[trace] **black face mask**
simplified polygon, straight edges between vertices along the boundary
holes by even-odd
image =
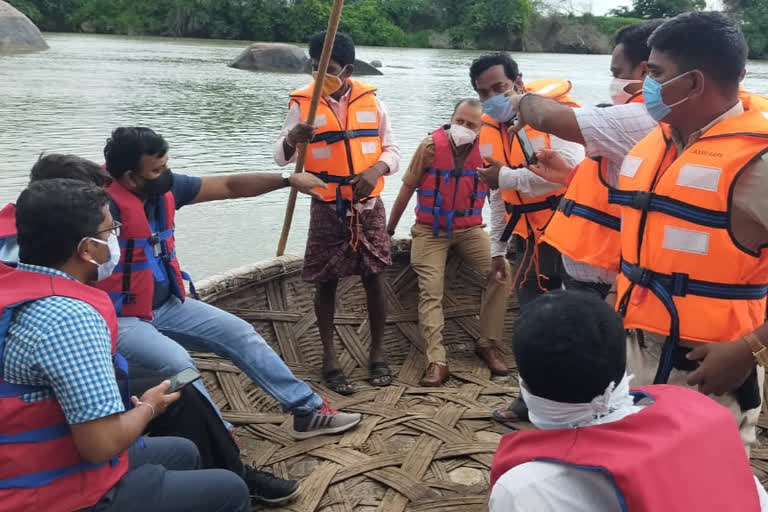
[[[171,190],[174,182],[174,177],[173,173],[169,168],[167,170],[161,173],[157,178],[149,180],[145,178],[142,190],[145,195],[150,198],[158,198]]]

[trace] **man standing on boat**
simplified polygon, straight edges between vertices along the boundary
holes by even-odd
[[[618,297],[617,306],[630,333],[627,339],[628,367],[640,383],[669,383],[694,387],[729,408],[738,422],[746,449],[755,441],[755,428],[760,411],[764,366],[767,362],[768,328],[764,322],[768,289],[768,214],[765,199],[768,194],[768,105],[765,99],[739,91],[739,84],[744,75],[747,49],[743,34],[733,22],[720,13],[698,12],[682,14],[658,27],[649,38],[650,54],[643,94],[648,115],[661,124],[631,150],[622,163],[617,190],[611,192],[610,200],[621,207],[621,270],[613,289]],[[546,172],[551,179],[556,180],[556,173]],[[560,182],[567,182],[567,171]]]
[[[584,145],[588,158],[581,162],[578,182],[566,191],[563,206],[570,200],[578,199],[581,206],[600,213],[599,218],[618,223],[616,207],[607,203],[607,186],[616,186],[621,165],[626,153],[658,124],[648,114],[643,104],[642,81],[647,74],[647,62],[650,51],[646,41],[661,21],[653,21],[645,24],[621,28],[615,37],[610,70],[613,76],[609,89],[612,100],[617,106],[606,108],[591,107],[573,108],[551,99],[532,94],[520,95],[509,91],[512,110],[517,112],[517,126],[526,123],[533,129]],[[570,216],[565,217],[558,203],[558,208],[542,237],[543,242],[562,251],[562,278],[566,288],[592,290],[615,301],[615,294],[609,294],[619,266],[619,246],[618,233],[602,225],[594,224],[578,214],[586,209],[571,207]],[[500,421],[526,420],[527,414],[524,401],[519,398],[507,407],[495,410],[492,417]],[[545,151],[540,156],[542,164],[554,160],[561,161],[558,155]],[[562,162],[570,170],[574,168],[573,162]],[[584,232],[599,231],[590,235],[588,242]],[[594,178],[595,183],[589,183],[589,178]]]
[[[386,215],[383,203],[379,196],[384,184],[384,177],[398,172],[400,153],[394,139],[388,114],[383,104],[376,96],[376,87],[350,79],[354,71],[355,47],[350,36],[340,33],[336,36],[314,127],[304,123],[308,115],[314,83],[290,94],[290,109],[274,149],[274,161],[282,167],[296,160],[296,145],[307,143],[305,171],[327,183],[327,188],[318,191],[311,205],[309,230],[304,261],[303,279],[316,285],[315,310],[324,351],[323,376],[326,385],[335,392],[346,395],[355,392],[342,370],[334,348],[334,321],[337,283],[341,277],[360,274],[366,293],[371,337],[369,382],[375,386],[388,386],[391,382],[391,372],[382,349],[387,307],[381,273],[391,264],[389,236],[386,231]],[[309,53],[315,70],[320,58],[325,37],[324,32],[313,35],[309,42]]]
[[[489,189],[478,176],[477,169],[482,166],[478,137],[481,126],[482,106],[478,99],[463,99],[456,105],[450,124],[439,128],[421,142],[403,179],[399,194],[390,213],[387,231],[393,236],[398,223],[413,194],[417,193],[416,222],[412,228],[411,265],[419,280],[419,324],[426,347],[428,367],[421,382],[421,386],[439,386],[449,375],[446,352],[442,340],[444,321],[442,305],[444,290],[445,268],[448,252],[452,247],[459,252],[465,263],[487,279],[480,308],[480,336],[476,341],[476,351],[495,375],[508,375],[508,364],[500,347],[504,328],[504,318],[511,281],[511,275],[507,267],[502,275],[491,275],[490,239],[483,226],[482,211]]]
[[[517,64],[506,52],[486,54],[474,60],[470,68],[471,83],[483,104],[485,113],[480,134],[480,151],[490,166],[480,171],[482,177],[491,188],[491,237],[492,273],[503,275],[506,271],[506,258],[508,242],[513,239],[515,254],[515,268],[516,278],[512,281],[522,308],[543,292],[561,287],[559,253],[549,245],[540,243],[541,233],[551,217],[564,190],[561,185],[544,180],[527,169],[530,162],[522,143],[529,141],[529,150],[548,149],[555,150],[574,166],[584,159],[584,150],[581,145],[566,141],[548,133],[530,130],[519,136],[507,131],[514,124],[515,113],[504,94],[508,90],[525,91],[534,90],[570,107],[578,105],[568,96],[571,87],[570,82],[563,80],[541,80],[525,84]]]
[[[249,323],[231,314],[187,296],[174,246],[175,210],[187,205],[243,197],[253,197],[284,187],[293,186],[305,193],[324,184],[309,174],[282,177],[278,174],[252,173],[201,178],[173,173],[168,166],[168,145],[162,136],[147,128],[130,127],[115,129],[104,150],[107,170],[114,180],[106,189],[110,195],[112,216],[122,224],[120,236],[121,258],[113,275],[97,284],[113,299],[120,323],[119,350],[129,360],[143,367],[173,374],[195,364],[186,350],[211,351],[230,359],[260,387],[275,398],[294,418],[292,436],[297,439],[346,431],[360,422],[360,415],[336,412],[303,381],[297,379],[283,361]]]

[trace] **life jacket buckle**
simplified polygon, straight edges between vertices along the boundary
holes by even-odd
[[[342,132],[344,140],[350,140],[354,138],[356,138],[356,131],[354,130],[346,130]]]
[[[566,217],[570,217],[573,211],[575,205],[575,201],[572,199],[567,199],[564,197],[562,197],[558,205],[557,209],[563,213]]]
[[[123,301],[122,299],[123,304],[135,304],[136,302],[136,294],[126,293],[124,293],[123,296]]]
[[[653,193],[649,192],[637,192],[632,199],[631,207],[638,210],[644,211],[648,211],[650,207],[650,203],[654,195]]]
[[[647,269],[638,265],[632,265],[630,272],[626,276],[631,282],[643,287],[647,288],[651,282],[653,278],[653,273]]]

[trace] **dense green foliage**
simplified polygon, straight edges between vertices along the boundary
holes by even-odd
[[[575,15],[562,13],[561,2],[547,4],[548,0],[346,0],[340,29],[350,33],[358,44],[367,45],[511,49],[516,50],[526,47],[526,37],[545,32],[532,30],[534,23],[569,24],[579,28],[576,39],[592,34],[594,51],[604,51],[609,37],[624,25],[654,18],[673,16],[681,12],[705,8],[706,0],[633,0],[633,7],[613,10],[611,16]],[[326,26],[332,0],[8,0],[30,17],[43,31],[75,31],[137,35],[159,35],[250,40],[300,42]],[[768,0],[723,0],[729,13],[742,21],[753,57],[768,56]]]

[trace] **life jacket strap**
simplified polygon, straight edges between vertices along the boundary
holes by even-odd
[[[606,213],[591,207],[563,197],[559,203],[557,209],[567,217],[573,215],[581,217],[615,231],[620,231],[621,223],[621,218]]]
[[[703,208],[678,200],[651,192],[641,191],[627,191],[611,189],[609,193],[609,203],[616,204],[647,212],[655,211],[700,225],[708,227],[726,229],[729,225],[729,216],[727,211],[720,211]]]
[[[351,140],[356,138],[371,137],[379,137],[379,129],[362,129],[358,130],[330,131],[315,135],[312,139],[310,143],[324,142],[329,145],[335,143],[347,140]]]
[[[622,260],[620,269],[622,274],[634,285],[641,286],[650,290],[662,303],[670,316],[670,334],[665,341],[654,381],[654,384],[664,384],[668,381],[673,365],[673,356],[680,344],[679,315],[673,297],[684,297],[688,295],[693,295],[711,298],[729,300],[759,300],[768,295],[768,284],[753,285],[722,283],[691,279],[688,274],[682,273],[665,274],[652,271],[648,269]],[[626,294],[623,301],[629,300],[629,294]]]
[[[556,210],[563,195],[552,195],[541,201],[533,203],[517,204],[513,204],[505,201],[505,209],[511,216],[500,239],[503,242],[507,242],[510,238],[516,226],[523,214],[532,213],[549,210]]]

